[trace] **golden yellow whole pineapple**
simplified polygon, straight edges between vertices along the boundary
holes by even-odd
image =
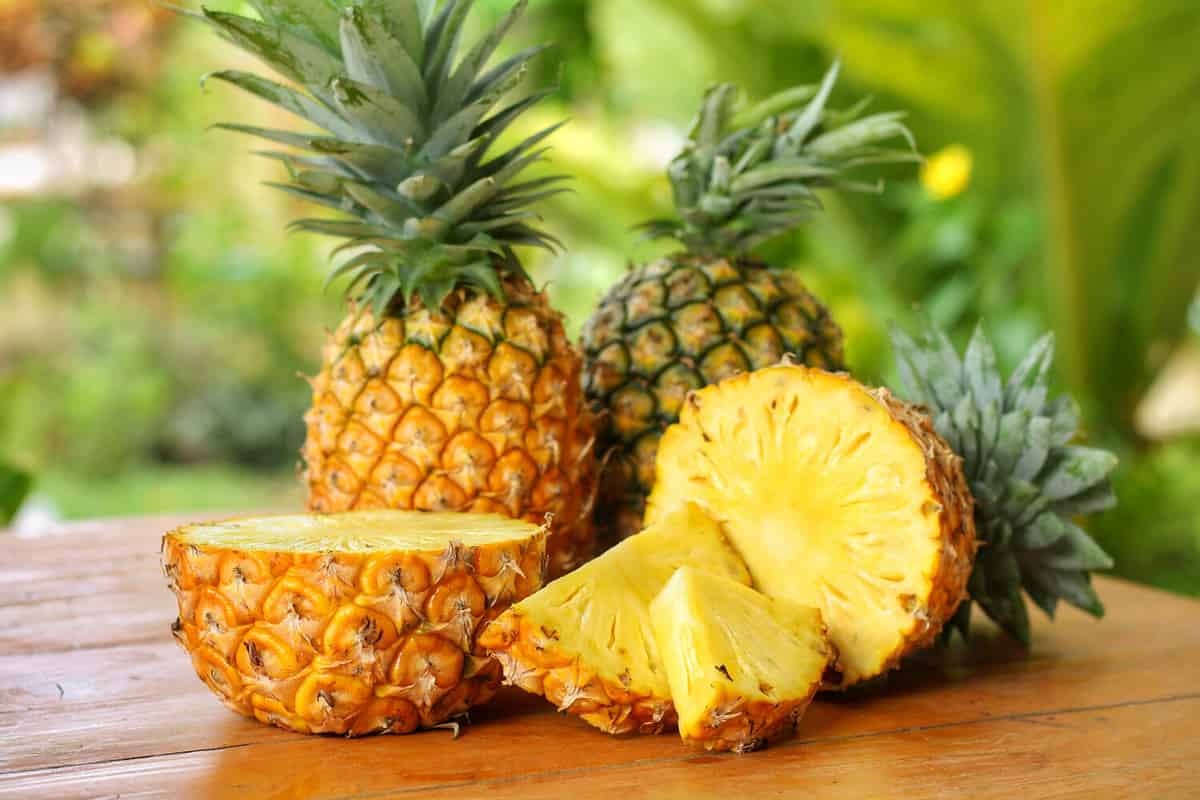
[[[837,658],[818,610],[768,596],[722,576],[682,566],[651,604],[650,609],[658,648],[663,661],[683,741],[710,750],[752,751],[791,733]]]
[[[629,539],[507,611],[480,633],[480,641],[502,664],[506,682],[545,697],[561,711],[576,715],[608,733],[657,733],[676,724],[667,677],[658,651],[648,606],[677,569],[686,565],[747,583],[750,577],[713,520],[687,505],[660,519],[658,524]]]
[[[972,500],[957,456],[936,433],[924,413],[893,398],[886,390],[870,390],[849,377],[789,363],[734,377],[689,395],[677,424],[666,431],[659,449],[656,484],[646,508],[648,524],[670,518],[679,509],[694,502],[718,522],[748,567],[755,587],[770,596],[819,609],[839,654],[840,686],[846,686],[893,669],[905,655],[930,644],[964,599],[976,548]]]
[[[291,179],[277,188],[345,215],[343,219],[299,219],[294,229],[340,237],[351,255],[332,275],[349,281],[350,313],[331,338],[314,389],[303,459],[311,511],[333,511],[363,508],[487,511],[538,521],[552,513],[551,572],[560,574],[592,556],[591,507],[597,478],[591,419],[578,388],[583,361],[564,336],[561,319],[534,287],[513,249],[522,245],[553,247],[555,240],[539,228],[531,205],[557,192],[561,176],[523,179],[525,168],[543,159],[540,144],[557,126],[545,129],[503,152],[492,147],[506,129],[546,93],[505,100],[522,81],[536,47],[491,65],[491,56],[525,7],[523,0],[461,58],[456,52],[471,2],[399,0],[393,4],[251,0],[262,20],[205,9],[199,16],[227,39],[264,60],[291,83],[285,86],[239,70],[212,75],[297,114],[322,133],[299,133],[232,124],[222,126],[293,148],[265,153],[286,165]]]
[[[608,539],[620,539],[642,528],[645,501],[653,486],[656,454],[662,433],[678,419],[686,393],[739,373],[774,365],[786,354],[807,365],[834,370],[843,369],[842,333],[830,313],[794,273],[774,267],[750,255],[757,245],[796,227],[821,207],[815,189],[876,190],[876,185],[854,182],[847,173],[862,165],[918,160],[910,149],[892,149],[889,139],[912,139],[895,112],[861,116],[862,104],[844,112],[826,108],[839,69],[835,63],[819,86],[792,88],[747,109],[736,109],[737,89],[731,84],[718,85],[707,93],[685,147],[668,168],[677,216],[644,224],[646,235],[677,239],[684,249],[631,271],[608,291],[583,329],[582,345],[587,356],[584,391],[601,421],[598,443],[605,462],[597,519]]]
[[[293,731],[354,735],[407,732],[444,723],[492,697],[501,680],[499,667],[476,643],[476,631],[508,606],[541,587],[546,559],[546,529],[497,515],[377,511],[251,518],[183,527],[164,536],[162,561],[180,610],[173,630],[201,679],[232,710]]]

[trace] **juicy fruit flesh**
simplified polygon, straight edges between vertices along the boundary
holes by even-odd
[[[284,515],[232,520],[189,527],[178,532],[180,541],[193,545],[256,551],[366,553],[382,551],[441,551],[453,540],[471,546],[526,539],[538,533],[538,525],[491,514],[467,515],[445,512],[365,511],[325,515]]]
[[[480,641],[502,659],[509,681],[546,696],[566,711],[578,714],[599,727],[616,733],[639,728],[640,721],[627,715],[628,708],[639,703],[658,706],[658,717],[649,721],[650,728],[661,728],[670,705],[670,690],[657,647],[649,612],[649,604],[678,568],[685,565],[727,576],[734,581],[749,583],[749,574],[712,519],[687,505],[647,529],[515,605],[483,634]]]
[[[777,367],[750,376],[751,391],[711,390],[684,412],[684,424],[670,429],[664,438],[657,485],[646,518],[650,523],[686,497],[723,522],[728,536],[746,562],[758,588],[769,595],[820,608],[837,647],[847,684],[882,672],[897,649],[923,623],[919,618],[942,554],[938,499],[927,482],[924,455],[906,428],[860,385],[822,371]]]
[[[476,633],[510,605],[541,587],[546,563],[547,531],[534,525],[488,515],[427,515],[416,512],[374,512],[316,517],[280,517],[191,526],[164,536],[163,566],[178,601],[179,617],[172,629],[202,681],[232,710],[293,731],[355,735],[387,732],[404,733],[443,722],[490,698],[500,683],[500,668],[476,643]],[[283,535],[292,521],[298,527],[295,541]],[[456,518],[463,527],[452,531],[445,526]]]
[[[833,656],[819,610],[767,596],[741,584],[685,567],[677,571],[651,605],[653,625],[668,677],[682,737],[715,749],[751,749],[790,729],[819,686],[823,674]]]

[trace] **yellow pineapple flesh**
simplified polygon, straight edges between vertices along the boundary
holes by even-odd
[[[537,593],[513,606],[480,634],[480,643],[494,654],[503,667],[505,682],[545,697],[562,711],[574,714],[608,733],[658,733],[675,722],[667,676],[656,644],[648,606],[678,568],[686,566],[723,575],[736,582],[749,583],[749,575],[715,522],[697,509],[686,504],[651,527],[630,538],[574,572],[556,580]]]
[[[732,378],[690,394],[679,423],[666,431],[659,449],[656,484],[648,502],[647,525],[667,518],[686,503],[695,502],[720,523],[751,572],[755,587],[768,595],[820,609],[839,654],[844,686],[875,676],[897,665],[905,655],[930,643],[963,599],[975,549],[972,500],[961,470],[961,460],[933,430],[926,416],[882,390],[870,390],[848,377],[789,363]]]
[[[684,567],[677,571],[649,607],[658,646],[665,668],[683,741],[711,750],[752,751],[791,733],[821,684],[822,677],[836,656],[818,610],[768,596],[728,578]]]
[[[183,527],[163,537],[163,565],[180,610],[172,632],[191,657],[196,673],[226,706],[240,713],[293,731],[353,735],[408,731],[440,724],[491,698],[500,683],[500,669],[476,643],[477,631],[511,604],[539,589],[544,579],[547,531],[537,526],[497,515],[384,511],[262,517]]]

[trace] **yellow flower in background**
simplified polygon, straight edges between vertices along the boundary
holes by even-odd
[[[964,145],[955,144],[944,148],[926,160],[920,171],[920,181],[927,192],[938,199],[947,199],[961,194],[969,185],[973,167],[973,155]]]

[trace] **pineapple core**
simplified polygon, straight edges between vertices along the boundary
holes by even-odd
[[[456,512],[360,511],[325,515],[297,514],[238,519],[188,527],[175,534],[181,542],[199,546],[254,551],[367,553],[389,551],[432,551],[444,549],[451,540],[472,546],[526,539],[537,532],[537,525],[492,514],[468,515]]]
[[[727,576],[731,582],[750,583],[746,568],[727,543],[718,525],[694,506],[684,505],[651,527],[631,537],[594,560],[515,605],[481,634],[480,642],[500,659],[508,682],[548,698],[563,711],[573,713],[607,732],[658,732],[672,722],[670,687],[662,665],[650,619],[649,604],[679,567],[685,566]]]
[[[818,610],[768,596],[726,578],[685,567],[678,570],[650,606],[652,623],[676,710],[680,735],[685,741],[712,750],[751,751],[765,745],[768,741],[791,733],[821,683],[822,677],[834,655]]]
[[[656,486],[649,500],[646,523],[654,523],[686,502],[694,502],[723,524],[727,536],[748,565],[755,587],[768,595],[819,609],[840,655],[845,685],[880,674],[917,646],[926,645],[961,598],[974,544],[969,530],[970,502],[957,459],[929,427],[926,418],[881,392],[870,391],[846,376],[789,364],[739,376],[690,395],[678,424],[668,430],[660,443]]]

